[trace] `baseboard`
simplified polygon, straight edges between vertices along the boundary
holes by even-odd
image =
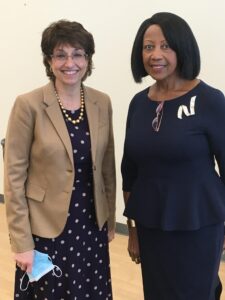
[[[117,222],[116,225],[116,233],[118,233],[124,235],[128,235],[128,233],[127,226],[125,224]],[[2,194],[0,194],[0,203],[4,203],[4,195]],[[224,252],[221,259],[224,261],[225,261],[225,254]]]
[[[117,221],[116,226],[116,232],[120,234],[127,235],[128,235],[127,226],[125,224],[119,223]],[[0,203],[4,203],[4,195],[2,194],[0,194]]]
[[[124,235],[128,235],[127,226],[125,224],[119,223],[117,221],[116,226],[116,233],[122,234]],[[0,203],[4,203],[4,195],[2,194],[0,194]]]
[[[127,226],[125,224],[116,222],[116,233],[123,234],[124,235],[128,235],[128,233]]]
[[[0,203],[4,203],[4,198],[3,194],[0,194]]]

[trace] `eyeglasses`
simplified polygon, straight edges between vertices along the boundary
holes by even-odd
[[[158,132],[160,128],[161,123],[163,115],[163,111],[164,101],[163,101],[159,103],[156,109],[156,116],[153,120],[152,122],[152,126],[154,130],[154,131]]]
[[[51,57],[57,62],[64,63],[69,59],[67,58],[71,58],[73,62],[80,63],[82,63],[87,59],[88,55],[83,51],[81,50],[79,51],[80,50],[76,51],[70,55],[67,55],[69,54],[63,52],[52,54]]]

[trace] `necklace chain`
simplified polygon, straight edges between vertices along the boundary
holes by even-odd
[[[72,119],[67,112],[67,111],[64,107],[57,92],[56,87],[55,90],[55,94],[58,102],[61,108],[61,109],[67,120],[74,124],[74,125],[79,123],[84,120],[84,103],[85,105],[84,98],[84,90],[82,85],[81,84],[80,95],[80,113],[77,119]]]

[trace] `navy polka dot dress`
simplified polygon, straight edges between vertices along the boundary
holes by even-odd
[[[14,299],[26,300],[30,299],[47,300],[83,300],[87,299],[94,300],[112,300],[112,291],[110,273],[107,224],[99,231],[96,221],[93,195],[91,149],[89,129],[86,115],[81,123],[74,125],[65,119],[72,145],[75,165],[75,178],[68,217],[66,225],[61,235],[54,239],[50,239],[34,236],[35,246],[36,250],[46,253],[52,258],[53,264],[59,266],[62,271],[62,275],[60,278],[53,276],[51,271],[36,282],[30,283],[27,290],[23,292],[20,289],[20,280],[24,272],[17,268],[15,279],[15,290]],[[74,112],[66,112],[71,115],[72,119],[76,119],[79,114],[79,110]],[[27,276],[24,277],[23,285],[27,284]]]

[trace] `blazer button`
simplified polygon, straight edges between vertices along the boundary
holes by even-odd
[[[96,166],[94,164],[92,167],[93,171],[97,170],[96,169]]]

